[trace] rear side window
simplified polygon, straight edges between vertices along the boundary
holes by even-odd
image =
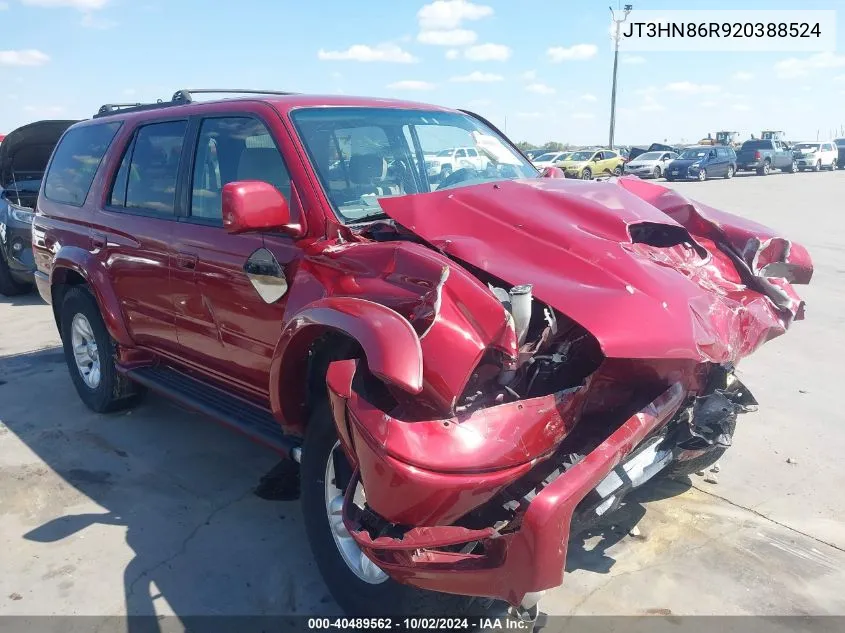
[[[120,127],[121,121],[100,124],[88,125],[70,130],[64,135],[56,149],[45,180],[44,192],[46,198],[56,202],[77,206],[83,206],[102,159]]]
[[[187,125],[187,121],[171,121],[146,125],[139,128],[124,155],[113,185],[109,206],[135,211],[149,212],[158,215],[175,216],[176,185]]]
[[[773,141],[767,140],[750,140],[743,143],[742,148],[743,150],[752,149],[773,149]]]

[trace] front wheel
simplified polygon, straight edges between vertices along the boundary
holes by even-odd
[[[623,170],[621,166],[617,166],[613,171],[613,175],[617,177],[621,177],[623,173]]]
[[[791,173],[796,173],[798,170],[798,164],[796,160],[793,160],[788,170]]]
[[[662,173],[660,167],[658,166],[659,167],[655,167],[653,174],[653,178],[658,179],[661,177]]]
[[[822,167],[822,165],[821,160],[818,160],[815,164],[813,168],[813,171],[816,172],[820,172]]]
[[[367,617],[383,615],[427,615],[456,614],[466,611],[470,602],[469,598],[426,591],[398,583],[392,579],[363,553],[345,527],[342,518],[342,505],[346,484],[341,473],[350,468],[339,443],[328,403],[324,400],[316,404],[309,420],[302,454],[301,471],[301,504],[307,536],[319,570],[333,597],[347,615],[354,617]],[[355,496],[355,504],[363,505],[366,499],[362,484]]]
[[[698,180],[702,182],[706,180],[707,176],[706,169],[702,168],[699,171],[698,176]]]
[[[591,180],[592,178],[592,173],[590,168],[584,168],[584,169],[581,174],[581,179],[584,180]]]
[[[9,297],[24,294],[31,290],[30,284],[23,284],[15,280],[12,276],[4,256],[0,252],[0,294]]]
[[[837,168],[837,161],[838,160],[834,159],[831,164],[829,169],[830,169],[831,172],[835,171]]]

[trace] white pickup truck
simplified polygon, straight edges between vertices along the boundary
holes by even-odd
[[[426,158],[426,169],[428,176],[442,179],[447,177],[459,169],[470,168],[480,171],[486,170],[491,161],[483,153],[472,147],[460,147],[442,150],[435,155]]]

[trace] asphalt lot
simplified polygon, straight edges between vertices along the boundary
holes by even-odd
[[[154,396],[132,412],[106,417],[90,413],[78,400],[66,371],[50,309],[33,296],[0,301],[0,614],[174,615],[338,614],[309,554],[298,503],[265,501],[252,493],[260,478],[276,463],[274,455],[229,430]],[[845,352],[845,170],[832,173],[741,175],[732,180],[673,184],[689,196],[773,226],[810,248],[817,268],[812,286],[799,288],[808,303],[807,320],[742,364],[741,375],[761,404],[760,412],[744,417],[714,485],[694,476],[691,485],[668,483],[648,485],[607,526],[572,541],[565,584],[543,600],[543,611],[553,614],[845,614],[845,472],[845,408],[840,400]],[[641,535],[627,535],[635,524]]]

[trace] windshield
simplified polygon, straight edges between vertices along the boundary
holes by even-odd
[[[811,152],[818,151],[820,146],[818,143],[799,143],[794,146],[794,148],[792,149],[808,151]]]
[[[659,160],[663,154],[663,152],[648,152],[637,156],[636,161],[652,161]]]
[[[23,193],[38,193],[40,190],[41,182],[41,178],[25,177],[27,178],[16,179],[12,182],[9,182],[6,191],[15,191]]]
[[[689,149],[685,149],[680,155],[680,159],[698,159],[707,157],[710,150],[706,149],[695,149],[691,148]]]
[[[443,157],[449,157],[453,154],[455,150],[453,149],[447,149],[436,153],[436,156]]]
[[[591,159],[595,152],[591,151],[579,151],[573,153],[569,158],[569,160],[576,161],[586,161]]]
[[[539,177],[539,172],[502,138],[477,119],[461,113],[387,108],[338,107],[301,109],[292,113],[292,119],[330,202],[341,218],[352,223],[385,217],[378,203],[379,198],[400,196],[503,180]],[[425,153],[432,151],[449,156],[455,147],[460,149],[451,165],[441,162],[426,164]]]
[[[558,153],[547,153],[541,155],[535,159],[538,162],[548,162],[556,160],[563,156]]]

